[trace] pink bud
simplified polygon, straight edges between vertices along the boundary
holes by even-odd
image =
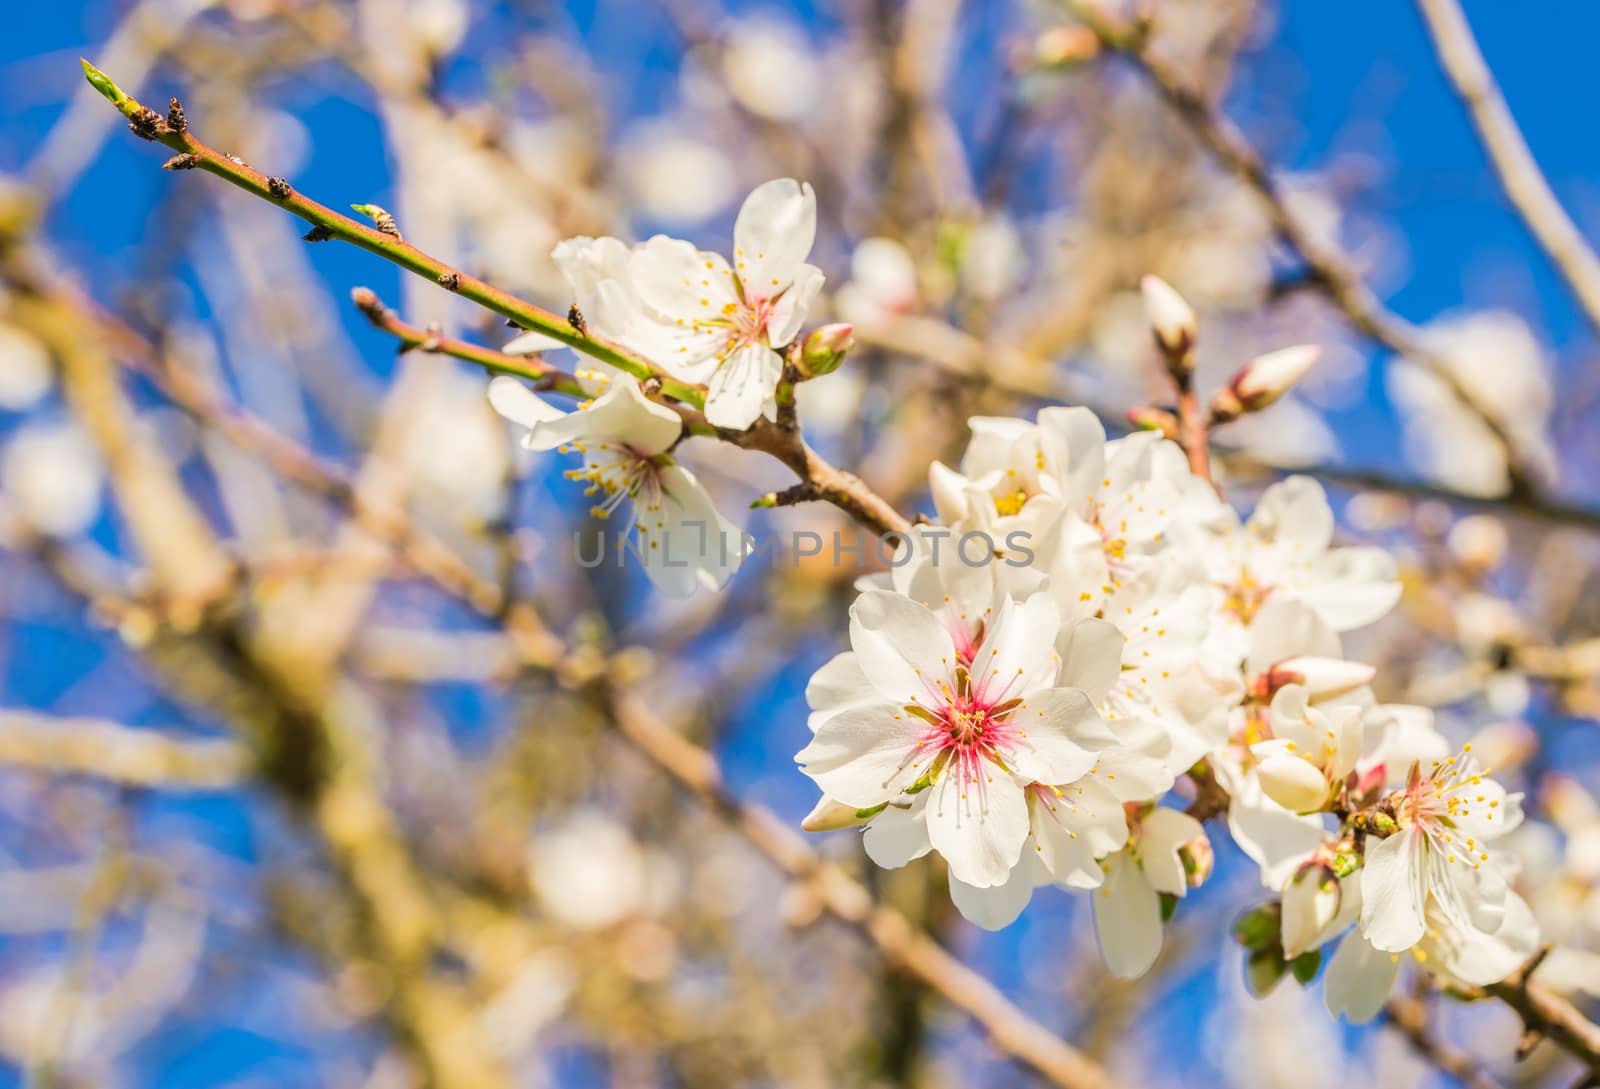
[[[842,363],[846,355],[854,346],[853,325],[848,323],[832,323],[817,328],[806,337],[801,348],[800,367],[806,377],[816,377],[830,373]]]
[[[1275,402],[1301,379],[1317,361],[1322,349],[1313,345],[1301,345],[1272,352],[1253,359],[1238,371],[1229,386],[1246,411],[1260,411]]]
[[[1154,275],[1146,275],[1140,280],[1147,316],[1158,344],[1171,362],[1182,361],[1184,372],[1193,370],[1192,350],[1197,336],[1197,318],[1191,306],[1173,287]]]

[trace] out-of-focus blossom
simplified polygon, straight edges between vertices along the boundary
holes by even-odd
[[[659,866],[623,827],[600,812],[582,810],[569,817],[561,826],[535,837],[529,848],[529,875],[542,908],[558,921],[580,929],[602,929],[616,924],[632,915],[666,906],[662,899],[673,893]]]
[[[1493,407],[1522,456],[1547,472],[1555,465],[1547,434],[1554,399],[1548,367],[1539,343],[1522,319],[1510,312],[1494,310],[1437,320],[1423,331],[1429,343],[1452,364],[1457,378],[1485,404]],[[1472,494],[1496,495],[1509,488],[1509,473],[1499,441],[1473,410],[1463,405],[1439,379],[1413,365],[1398,360],[1388,372],[1388,390],[1405,417],[1405,445],[1409,456],[1420,469],[1447,485]]]
[[[919,291],[916,267],[910,255],[900,243],[889,238],[873,237],[862,240],[851,256],[850,277],[835,293],[834,305],[843,319],[862,325],[879,325],[914,310],[918,303]]]
[[[618,161],[623,181],[641,216],[672,224],[697,225],[707,220],[726,207],[734,195],[735,177],[733,165],[722,149],[672,122],[650,121],[633,126],[622,135]]]
[[[26,331],[14,326],[0,323],[0,408],[16,411],[31,407],[47,394],[52,384],[52,370],[50,357],[45,345]]]
[[[722,57],[722,73],[730,92],[741,105],[760,116],[773,121],[793,122],[805,116],[815,106],[820,86],[820,76],[814,49],[803,33],[791,24],[775,20],[753,19],[736,23],[727,36]]]
[[[64,424],[26,426],[15,435],[5,449],[0,474],[6,490],[28,522],[43,532],[62,537],[80,534],[94,522],[100,509],[103,468],[97,449],[77,426]]]
[[[970,231],[965,242],[960,269],[960,282],[966,292],[976,298],[991,301],[1005,297],[1015,289],[1026,271],[1022,240],[1015,226],[1009,219],[997,216],[984,219]]]

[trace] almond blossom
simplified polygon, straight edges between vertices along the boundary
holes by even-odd
[[[628,278],[641,306],[638,324],[628,330],[628,339],[677,379],[708,385],[705,410],[710,423],[737,430],[750,426],[771,403],[784,365],[780,351],[795,338],[824,279],[821,271],[806,262],[816,231],[815,195],[809,185],[781,178],[759,186],[744,202],[735,224],[733,262],[682,241],[658,235],[631,251]]]
[[[1455,927],[1493,932],[1503,917],[1509,887],[1486,849],[1489,842],[1511,832],[1521,821],[1520,795],[1510,794],[1480,769],[1468,746],[1460,754],[1435,762],[1426,774],[1414,763],[1402,790],[1384,803],[1397,830],[1382,840],[1368,840],[1361,875],[1363,899],[1361,926],[1366,937],[1377,949],[1400,953],[1416,945],[1424,935],[1430,910]]]
[[[1401,594],[1393,559],[1377,548],[1331,548],[1334,520],[1321,485],[1308,477],[1292,477],[1266,489],[1247,523],[1227,520],[1221,529],[1205,533],[1194,544],[1204,556],[1208,577],[1214,589],[1217,612],[1210,639],[1216,660],[1238,662],[1247,652],[1249,626],[1268,600],[1290,599],[1304,603],[1335,631],[1351,630],[1373,622],[1393,607]]]
[[[719,589],[739,566],[744,549],[741,532],[719,514],[700,482],[668,453],[682,434],[682,419],[675,411],[647,399],[634,381],[620,379],[596,399],[582,403],[577,411],[563,413],[513,378],[502,376],[491,381],[488,398],[498,413],[527,430],[521,441],[530,450],[580,453],[583,467],[566,472],[567,477],[588,484],[586,494],[597,499],[591,513],[603,520],[622,510],[647,575],[663,593],[684,598],[699,588]]]
[[[867,590],[851,609],[852,658],[829,663],[825,706],[811,741],[795,759],[831,800],[862,810],[904,802],[925,791],[929,797],[917,808],[932,847],[945,857],[955,878],[982,888],[1005,882],[1019,859],[1029,828],[1026,788],[1033,782],[1068,783],[1088,773],[1105,738],[1104,726],[1083,691],[1058,682],[1059,662],[1053,650],[1059,624],[1050,598],[1037,594],[1018,604],[1006,596],[987,618],[954,628],[922,602],[887,590]]]

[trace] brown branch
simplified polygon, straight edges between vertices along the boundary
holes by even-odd
[[[1457,0],[1417,0],[1443,69],[1468,112],[1507,199],[1568,284],[1592,326],[1600,332],[1600,259],[1557,199],[1532,154],[1478,46],[1468,22]]]
[[[135,729],[105,720],[77,718],[63,719],[28,712],[0,711],[0,765],[61,774],[80,774],[124,784],[143,787],[176,786],[185,789],[221,789],[236,786],[248,771],[249,759],[245,749],[229,741],[180,740],[146,728]]]
[[[1357,330],[1431,374],[1488,428],[1505,456],[1512,497],[1538,494],[1538,474],[1494,405],[1464,382],[1449,359],[1429,346],[1417,328],[1387,308],[1342,252],[1322,239],[1296,214],[1267,164],[1236,125],[1180,77],[1174,68],[1147,47],[1148,26],[1126,24],[1106,14],[1096,0],[1062,0],[1073,15],[1092,30],[1107,48],[1123,57],[1150,82],[1165,103],[1218,162],[1260,199],[1280,237],[1299,257],[1319,287]]]
[[[787,423],[760,417],[744,432],[713,427],[699,410],[680,403],[668,403],[683,418],[687,434],[716,438],[740,448],[764,453],[786,465],[802,482],[790,489],[791,502],[822,501],[830,503],[879,534],[909,532],[909,522],[889,503],[853,474],[834,467],[806,444],[791,412]],[[589,396],[576,378],[537,360],[528,360],[418,328],[391,312],[369,289],[357,288],[352,294],[353,301],[374,326],[396,337],[405,347],[452,356],[496,372],[531,379],[541,386],[579,397]]]
[[[877,903],[861,884],[820,859],[802,837],[764,807],[741,801],[724,788],[716,759],[659,720],[640,697],[604,686],[598,695],[622,736],[740,832],[791,878],[810,882],[827,912],[865,934],[892,965],[934,990],[978,1024],[1002,1051],[1064,1089],[1112,1089],[1114,1084],[1103,1068],[1018,1009],[992,984],[957,959],[892,908]]]
[[[1483,1071],[1480,1063],[1471,1056],[1448,1045],[1436,1036],[1428,1023],[1425,1004],[1416,997],[1395,997],[1386,1002],[1381,1019],[1393,1026],[1404,1036],[1415,1052],[1437,1069],[1449,1076],[1466,1089],[1501,1089],[1499,1083]]]
[[[1546,1038],[1587,1065],[1591,1075],[1600,1076],[1600,1026],[1589,1020],[1570,1002],[1532,978],[1548,950],[1543,950],[1509,978],[1481,989],[1484,993],[1498,998],[1517,1012],[1525,1027],[1525,1042],[1528,1047]]]

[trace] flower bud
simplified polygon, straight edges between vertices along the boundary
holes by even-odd
[[[885,807],[879,806],[871,810],[860,810],[843,804],[824,795],[800,824],[804,830],[814,832],[832,831],[866,824]]]
[[[1292,877],[1282,895],[1282,948],[1285,957],[1292,961],[1303,953],[1320,945],[1321,938],[1338,913],[1342,895],[1340,883],[1331,870],[1320,863],[1314,862],[1305,865]]]
[[[1178,292],[1164,281],[1153,275],[1147,275],[1140,281],[1147,315],[1156,341],[1166,356],[1169,368],[1175,374],[1188,375],[1194,368],[1193,348],[1197,337],[1197,318],[1192,308]]]
[[[1259,906],[1247,912],[1236,921],[1233,928],[1233,936],[1245,949],[1256,950],[1269,948],[1279,941],[1281,907],[1273,902]]]
[[[1463,517],[1450,529],[1446,543],[1451,553],[1473,573],[1483,574],[1498,566],[1506,554],[1509,544],[1507,531],[1500,519],[1490,515],[1478,514]]]
[[[1158,432],[1168,439],[1176,439],[1178,423],[1176,417],[1168,411],[1152,407],[1138,407],[1127,410],[1126,417],[1131,425],[1138,429]]]
[[[1321,964],[1322,950],[1318,948],[1306,952],[1292,959],[1289,963],[1289,968],[1296,981],[1303,986],[1308,986],[1314,979]]]
[[[1187,883],[1192,888],[1197,888],[1208,879],[1214,867],[1214,852],[1207,836],[1203,833],[1180,846],[1178,852],[1179,858],[1184,868]]]
[[[1292,812],[1299,813],[1313,812],[1322,808],[1329,794],[1329,785],[1322,772],[1308,761],[1298,756],[1284,753],[1271,755],[1263,760],[1257,770],[1258,779],[1263,790],[1271,799]]]
[[[1047,69],[1063,68],[1080,65],[1094,58],[1099,53],[1100,39],[1090,28],[1079,24],[1053,26],[1041,32],[1035,41],[1032,60],[1037,67]]]
[[[1264,998],[1275,988],[1285,973],[1286,964],[1278,950],[1273,947],[1254,952],[1247,958],[1245,967],[1247,989],[1255,998]]]
[[[1230,384],[1230,388],[1239,401],[1243,411],[1252,412],[1266,408],[1280,398],[1304,376],[1320,357],[1321,349],[1313,345],[1301,345],[1267,353],[1248,362],[1237,372]]]
[[[833,323],[819,327],[811,332],[802,343],[799,366],[803,378],[813,378],[828,374],[837,369],[847,354],[854,346],[853,325],[848,323]]]
[[[1370,683],[1377,671],[1367,664],[1340,659],[1306,656],[1286,660],[1274,666],[1269,675],[1272,691],[1286,684],[1295,683],[1303,685],[1312,701],[1331,699],[1350,693]]]

